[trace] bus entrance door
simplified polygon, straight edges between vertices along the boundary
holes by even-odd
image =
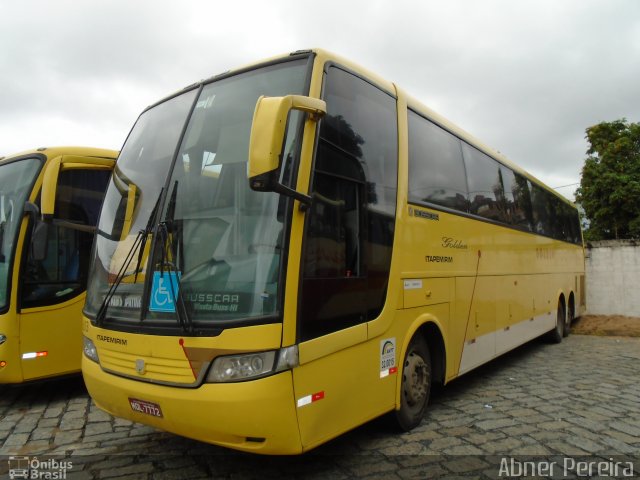
[[[53,212],[48,212],[43,200],[42,214],[48,213],[44,220],[33,219],[31,231],[31,243],[25,247],[27,251],[23,258],[19,293],[20,351],[24,380],[80,371],[82,347],[81,321],[88,275],[88,267],[95,229],[102,201],[110,176],[113,160],[105,161],[103,165],[90,164],[93,159],[87,159],[87,164],[82,163],[84,157],[71,157],[71,162],[65,163],[63,158],[56,166],[60,170],[54,178],[48,180],[46,171],[41,197],[46,197],[45,186],[55,182]]]

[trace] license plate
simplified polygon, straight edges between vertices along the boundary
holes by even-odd
[[[155,403],[133,398],[129,398],[130,405],[133,411],[141,413],[148,415],[162,418],[163,416],[161,409],[159,405]]]

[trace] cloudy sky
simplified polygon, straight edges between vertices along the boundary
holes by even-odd
[[[0,156],[42,146],[85,145],[119,149],[139,113],[148,105],[192,82],[262,58],[300,49],[322,47],[353,60],[402,86],[406,91],[554,187],[571,185],[557,190],[572,199],[586,154],[585,128],[596,123],[626,117],[629,121],[640,122],[640,0],[333,0],[207,1],[185,0],[0,0]]]

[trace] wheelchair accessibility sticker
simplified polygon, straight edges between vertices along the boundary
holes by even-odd
[[[177,299],[179,286],[178,282],[182,272],[161,272],[157,271],[153,273],[153,279],[150,299],[149,310],[157,312],[167,312],[171,313],[176,312],[175,299]]]

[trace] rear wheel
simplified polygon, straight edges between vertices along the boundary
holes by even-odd
[[[555,328],[549,332],[548,337],[547,337],[551,343],[560,343],[564,335],[566,319],[564,303],[560,300],[558,303],[557,315]]]
[[[422,336],[416,335],[412,339],[407,349],[402,367],[401,394],[401,408],[395,412],[395,419],[398,426],[404,431],[409,431],[420,424],[425,413],[430,393],[432,378],[431,358],[427,343]]]
[[[570,334],[571,330],[572,323],[575,317],[575,308],[572,299],[570,299],[567,313],[564,326],[563,335],[565,337],[566,337]]]

